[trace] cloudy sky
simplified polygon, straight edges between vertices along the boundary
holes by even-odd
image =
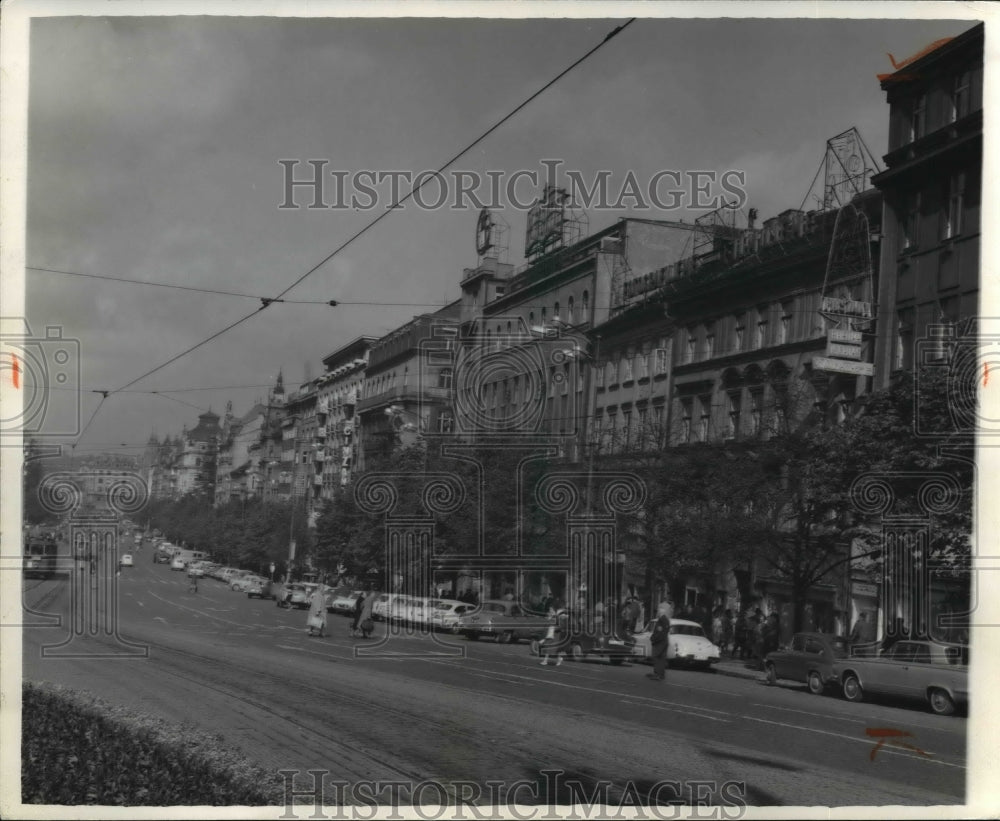
[[[27,266],[272,296],[299,278],[381,211],[342,209],[283,209],[283,159],[326,159],[330,170],[420,171],[437,167],[604,38],[621,20],[375,20],[69,17],[33,20],[30,41]],[[642,181],[662,170],[743,170],[750,201],[763,218],[802,204],[829,137],[855,125],[879,159],[886,149],[888,111],[876,75],[891,70],[887,51],[901,59],[933,41],[971,28],[971,21],[638,20],[459,161],[455,168],[479,172],[540,170],[540,158],[557,158],[586,177],[610,169],[612,191],[630,170]],[[475,265],[475,208],[426,210],[411,206],[393,213],[288,294],[290,299],[361,303],[339,306],[276,304],[214,341],[132,386],[132,390],[217,389],[169,394],[117,393],[107,398],[78,448],[109,449],[194,425],[199,407],[247,409],[265,390],[268,385],[280,368],[292,386],[322,370],[321,357],[360,334],[382,335],[422,311],[457,297],[463,267]],[[59,325],[80,341],[84,390],[115,390],[255,309],[252,299],[148,287],[28,270],[27,311],[32,328]],[[509,207],[502,214],[511,227],[511,262],[521,262],[526,214]],[[590,230],[601,230],[625,212],[591,211]],[[640,216],[691,220],[695,212],[652,210]],[[84,393],[83,420],[97,407],[98,394]]]

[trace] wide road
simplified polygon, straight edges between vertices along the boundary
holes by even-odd
[[[189,592],[185,575],[153,561],[148,544],[119,578],[119,635],[135,647],[116,646],[112,639],[83,641],[77,658],[44,658],[42,647],[66,640],[69,581],[25,581],[25,602],[42,612],[63,614],[63,626],[25,626],[23,675],[29,680],[55,682],[91,691],[108,700],[224,735],[228,742],[267,768],[328,771],[331,779],[417,782],[434,778],[471,799],[470,781],[483,785],[482,803],[495,803],[485,782],[530,782],[516,793],[517,803],[564,802],[573,797],[564,782],[575,779],[588,786],[609,779],[611,803],[616,803],[630,781],[644,797],[656,782],[679,781],[687,804],[695,792],[709,790],[717,801],[742,794],[749,805],[841,806],[962,804],[965,796],[967,718],[936,716],[918,707],[846,702],[836,697],[808,695],[804,687],[768,687],[761,682],[703,672],[670,670],[666,684],[647,680],[645,664],[614,666],[598,660],[543,667],[524,644],[500,645],[448,636],[387,635],[381,624],[369,643],[349,637],[349,619],[330,614],[328,638],[307,637],[304,611],[278,609],[273,601],[251,600],[216,581],[203,578],[198,594]],[[867,728],[891,728],[912,734],[904,740],[918,750],[886,745],[875,753]],[[100,656],[97,651],[133,652],[148,647],[148,656]],[[657,794],[662,802],[673,798],[669,788]],[[434,804],[441,799],[431,791],[423,799]],[[311,778],[303,775],[296,787],[308,787]],[[558,779],[542,770],[563,770]],[[42,620],[28,613],[26,624]]]

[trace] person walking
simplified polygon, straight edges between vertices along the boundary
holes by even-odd
[[[670,618],[672,614],[672,608],[669,602],[664,601],[659,605],[650,640],[654,668],[652,673],[647,674],[647,678],[658,681],[664,681],[666,668],[669,644]]]
[[[192,572],[188,573],[189,588],[189,592],[194,594],[198,594],[198,577]]]
[[[373,607],[378,595],[376,591],[369,591],[363,598],[363,602],[360,613],[356,614],[356,625],[355,630],[360,632],[362,638],[366,639],[370,637],[373,631],[374,627],[372,616]]]
[[[732,610],[726,609],[723,615],[722,626],[722,631],[720,648],[723,655],[728,651],[731,657],[735,651],[733,646],[734,634],[734,628]]]
[[[354,605],[352,627],[351,626],[352,635],[356,636],[358,632],[360,623],[366,600],[365,594],[360,593],[357,598]]]
[[[767,618],[761,630],[761,650],[759,660],[759,666],[762,671],[764,668],[764,660],[769,653],[777,650],[779,646],[780,628],[779,621],[779,617],[776,612],[772,612]]]
[[[555,666],[560,666],[563,662],[564,654],[563,650],[569,636],[569,614],[565,607],[559,602],[550,614],[555,620],[555,624],[551,626],[545,639],[541,642],[540,651],[543,655],[541,666],[548,666],[550,655],[554,649],[556,653]]]
[[[326,607],[325,598],[323,594],[322,588],[317,587],[310,596],[309,602],[310,606],[307,622],[309,636],[317,635],[322,638],[324,634],[326,626]]]
[[[733,657],[735,658],[738,652],[740,660],[745,659],[748,650],[749,628],[747,617],[745,612],[741,611],[738,615],[736,619],[734,631],[734,640]]]

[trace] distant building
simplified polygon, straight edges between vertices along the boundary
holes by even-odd
[[[215,488],[215,504],[219,505],[232,501],[260,498],[263,491],[263,480],[261,464],[261,440],[268,407],[262,403],[255,404],[247,413],[240,417],[232,417],[231,402],[221,428]]]
[[[894,371],[914,369],[917,364],[917,345],[923,340],[924,365],[943,361],[949,335],[959,333],[962,323],[978,315],[983,123],[984,27],[981,23],[881,79],[890,109],[889,150],[884,159],[887,169],[872,180],[885,196],[877,342],[875,354],[877,388],[887,386]],[[935,339],[929,338],[929,326],[937,326]]]
[[[358,426],[357,405],[362,395],[371,347],[379,340],[375,337],[361,336],[342,346],[322,359],[325,372],[317,381],[317,412],[321,422],[325,422],[326,448],[317,452],[317,456],[321,456],[322,498],[329,500],[334,498],[338,488],[351,482],[358,459]]]
[[[182,434],[183,446],[177,470],[177,480],[174,494],[179,498],[189,494],[204,495],[213,502],[215,497],[216,463],[221,432],[219,415],[209,410],[199,415],[197,425],[192,429]]]

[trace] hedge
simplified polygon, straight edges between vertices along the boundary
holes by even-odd
[[[25,683],[23,687],[22,740],[22,803],[61,805],[204,805],[283,806],[282,778],[276,772],[265,770],[225,745],[225,738],[109,704],[87,693],[53,685]]]

